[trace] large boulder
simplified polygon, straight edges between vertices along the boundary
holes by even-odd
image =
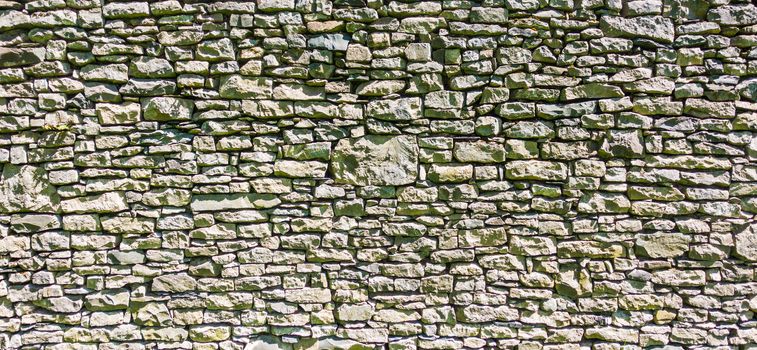
[[[332,155],[331,170],[337,182],[361,186],[374,185],[396,186],[414,183],[418,175],[418,148],[415,137],[404,135],[400,136],[368,135],[363,137],[339,140]]]
[[[51,185],[48,179],[46,170],[44,168],[30,165],[21,165],[5,164],[2,169],[2,173],[0,176],[0,213],[32,212],[41,213],[48,213],[57,212],[59,209],[60,198],[55,187]]]

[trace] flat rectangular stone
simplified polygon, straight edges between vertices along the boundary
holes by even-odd
[[[269,208],[277,205],[281,202],[275,195],[267,194],[247,194],[240,193],[236,194],[217,194],[193,195],[190,207],[193,211],[199,212],[206,211],[218,211],[236,209],[252,209]]]

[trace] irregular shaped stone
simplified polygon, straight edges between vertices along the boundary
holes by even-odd
[[[604,140],[599,153],[605,157],[632,158],[639,158],[644,156],[644,142],[643,135],[641,130],[610,130]]]
[[[274,195],[270,194],[206,194],[204,195],[193,195],[191,200],[190,207],[193,211],[219,211],[233,209],[260,209],[273,207],[277,205],[282,201]]]
[[[116,2],[114,3],[110,3],[103,5],[102,10],[103,17],[108,18],[130,18],[145,17],[150,15],[149,6],[147,2]]]
[[[197,281],[192,277],[185,273],[180,273],[176,274],[166,274],[155,277],[152,281],[152,285],[151,290],[155,292],[159,292],[180,293],[195,290],[197,287]]]
[[[420,98],[415,97],[405,98],[371,101],[366,108],[366,116],[383,120],[396,121],[405,121],[419,119],[423,117],[422,103]]]
[[[108,192],[103,194],[76,198],[64,200],[61,203],[61,210],[65,213],[103,213],[118,212],[126,210],[129,208],[126,199],[126,197],[123,192]]]
[[[136,324],[150,327],[151,326],[166,326],[170,325],[172,318],[169,310],[164,303],[147,303],[138,307],[134,313],[134,320]]]
[[[46,214],[19,214],[11,216],[10,226],[12,231],[19,233],[32,233],[61,228],[61,220],[59,216]]]
[[[735,249],[735,255],[747,261],[757,261],[757,224],[748,224],[739,228],[734,237]]]
[[[117,234],[146,234],[153,233],[155,228],[155,223],[153,219],[145,218],[118,217],[101,218],[101,224],[104,231]]]
[[[418,175],[418,148],[415,137],[405,135],[399,136],[368,135],[360,138],[343,139],[338,142],[332,155],[331,172],[337,182],[361,186],[373,185],[396,186],[414,183]]]
[[[399,92],[405,88],[405,81],[399,80],[375,80],[360,84],[356,89],[355,93],[359,95],[370,96],[383,96]]]
[[[503,162],[505,159],[505,146],[499,143],[480,141],[475,142],[456,142],[453,151],[454,156],[458,161],[463,162],[490,163]]]
[[[558,257],[571,258],[585,257],[594,258],[609,259],[623,256],[624,252],[624,248],[620,244],[616,244],[594,241],[572,241],[568,242],[562,242],[558,243]]]
[[[577,99],[592,99],[615,98],[625,96],[621,88],[617,86],[607,84],[595,83],[591,83],[589,84],[577,85],[577,86],[565,88],[562,93],[563,99],[569,101]]]
[[[646,38],[665,43],[672,43],[675,36],[674,26],[672,22],[669,18],[658,16],[644,16],[628,18],[611,16],[602,16],[600,19],[600,26],[603,32],[607,35],[634,39],[639,37]]]
[[[13,67],[33,65],[41,62],[44,60],[46,51],[45,48],[18,48],[0,47],[0,68],[4,68]],[[4,24],[0,24],[0,28],[2,28]],[[0,22],[4,22],[1,18]]]
[[[194,104],[192,100],[170,97],[152,97],[143,99],[141,103],[143,117],[147,120],[156,121],[175,121],[190,120],[194,109]]]
[[[582,196],[578,204],[578,211],[582,213],[601,213],[605,214],[612,213],[625,213],[629,211],[631,207],[631,203],[625,195],[617,193],[601,192],[596,192],[589,194]]]
[[[654,258],[670,258],[679,256],[688,251],[689,247],[690,237],[681,233],[665,233],[658,233],[639,235],[636,240],[636,250],[639,255]]]
[[[117,289],[113,290],[107,290],[87,295],[85,298],[85,308],[90,311],[109,311],[127,309],[130,301],[130,295],[128,291],[124,289]]]
[[[714,8],[707,12],[707,19],[722,25],[731,26],[741,26],[754,24],[757,20],[757,8],[752,4],[736,4],[732,5],[720,6]]]
[[[670,269],[666,270],[654,271],[651,281],[654,283],[664,285],[680,287],[689,287],[704,286],[706,283],[706,276],[704,271],[698,270],[689,270]]]
[[[198,44],[196,49],[197,55],[197,59],[214,62],[215,61],[221,61],[234,60],[236,56],[234,46],[230,39],[226,38],[221,39],[203,41]]]
[[[510,161],[505,163],[505,176],[507,179],[518,180],[545,180],[549,181],[560,180],[564,180],[567,178],[568,170],[565,164],[558,162],[551,162],[535,160],[519,160],[515,161]]]
[[[305,161],[281,160],[274,163],[274,175],[280,176],[297,178],[310,177],[324,177],[326,173],[328,165],[327,163],[316,161]]]
[[[139,103],[111,104],[107,103],[99,103],[96,107],[96,113],[102,125],[133,124],[139,122],[141,118],[141,109]]]
[[[331,301],[331,290],[324,288],[304,288],[300,289],[296,289],[288,290],[285,298],[288,302],[301,303],[327,303]]]
[[[308,47],[322,49],[337,51],[346,51],[351,40],[351,36],[347,34],[337,33],[332,33],[328,34],[323,34],[309,38],[307,43]]]
[[[44,168],[31,165],[24,165],[4,164],[0,178],[0,213],[32,212],[41,213],[51,213],[59,211],[60,198],[55,187],[51,185],[48,180],[47,173]]]
[[[519,236],[515,235],[510,238],[510,249],[513,254],[529,256],[549,255],[553,255],[557,253],[555,237]]]
[[[250,77],[238,75],[230,75],[221,77],[220,81],[219,92],[220,97],[234,99],[271,99],[273,92],[273,83],[271,79],[262,77]]]

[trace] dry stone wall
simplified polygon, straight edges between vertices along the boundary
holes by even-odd
[[[744,0],[453,0],[431,1],[359,0],[260,0],[253,2],[39,0],[0,2],[0,349],[98,350],[434,349],[602,350],[663,349],[757,349],[757,305],[757,7]]]

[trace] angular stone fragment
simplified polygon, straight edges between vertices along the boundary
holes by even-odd
[[[404,89],[406,84],[405,81],[399,80],[375,80],[360,84],[356,89],[355,93],[359,95],[370,96],[383,96],[399,92]]]
[[[412,97],[410,98],[389,99],[383,100],[371,101],[366,108],[366,116],[383,120],[396,121],[405,121],[419,119],[423,117],[421,98],[416,97]]]
[[[708,11],[707,16],[708,20],[727,26],[736,26],[751,25],[757,22],[757,7],[752,4],[735,4],[733,5],[719,6]]]
[[[203,38],[204,35],[202,31],[194,30],[183,30],[179,31],[161,31],[157,37],[159,42],[164,45],[177,46],[191,45],[199,43]]]
[[[59,206],[60,198],[55,187],[50,184],[47,177],[47,173],[44,168],[31,165],[17,165],[5,163],[2,167],[2,173],[0,177],[0,213],[32,212],[41,213],[45,213],[58,212]]]
[[[624,252],[623,245],[596,241],[570,241],[568,242],[562,242],[558,243],[558,249],[557,253],[559,257],[568,258],[574,258],[583,257],[609,259],[623,256]]]
[[[505,176],[507,179],[518,180],[545,180],[549,181],[560,180],[564,180],[567,178],[568,170],[565,164],[558,162],[551,162],[535,160],[520,160],[516,161],[509,161],[505,163]]]
[[[83,306],[83,302],[80,297],[72,296],[62,296],[56,297],[42,299],[33,301],[35,305],[51,312],[58,313],[72,313],[79,312]]]
[[[327,163],[316,161],[305,161],[283,160],[279,160],[274,163],[274,175],[287,177],[298,178],[316,177],[317,178],[325,176],[328,167]]]
[[[752,223],[738,228],[738,230],[734,236],[735,248],[734,255],[747,261],[757,261],[757,224]]]
[[[99,213],[120,212],[128,209],[129,207],[126,201],[126,197],[123,192],[108,192],[103,194],[76,198],[64,200],[61,203],[61,210],[65,213]]]
[[[426,233],[427,229],[424,225],[416,223],[408,222],[410,223],[385,223],[383,226],[383,231],[386,235],[391,236],[421,236]]]
[[[139,103],[125,103],[121,104],[99,103],[96,107],[96,112],[101,124],[106,125],[129,124],[133,124],[140,121],[141,113],[141,109]]]
[[[152,97],[143,99],[141,103],[143,117],[147,120],[156,121],[172,121],[191,120],[194,104],[192,100],[170,97],[160,97]]]
[[[454,146],[453,154],[456,159],[461,162],[491,163],[502,162],[505,160],[505,148],[503,144],[481,141],[474,142],[456,142]]]
[[[545,122],[540,120],[538,121],[519,121],[509,128],[505,130],[505,136],[515,139],[531,139],[552,138],[554,135],[554,131],[551,122]]]
[[[368,135],[360,138],[341,139],[337,144],[332,154],[331,171],[337,182],[346,183],[361,186],[373,185],[396,186],[414,183],[418,175],[418,148],[415,137],[405,135],[399,136]]]
[[[300,289],[294,289],[286,291],[286,299],[288,302],[301,303],[327,303],[331,301],[331,290],[324,288],[304,288]]]
[[[658,168],[670,168],[688,170],[727,170],[733,166],[727,159],[711,157],[687,155],[672,156],[667,155],[646,156],[645,161],[647,167]]]
[[[494,228],[485,228],[468,230],[464,230],[459,233],[460,246],[464,248],[487,246],[498,246],[507,242],[507,236],[504,228],[500,227]]]
[[[682,255],[684,253],[688,250],[691,239],[690,237],[681,233],[665,233],[662,232],[658,233],[639,235],[636,240],[636,248],[637,254],[654,258],[670,258]]]
[[[644,140],[641,130],[610,130],[604,140],[599,152],[599,154],[605,157],[632,158],[638,158],[643,157],[644,151]]]
[[[171,314],[165,304],[161,303],[147,303],[139,307],[134,314],[134,321],[139,325],[148,326],[166,326],[170,324],[171,320]]]
[[[191,200],[190,207],[193,211],[219,211],[233,209],[256,209],[269,208],[277,205],[282,201],[274,195],[270,194],[251,194],[215,194],[193,195]]]
[[[510,249],[513,254],[529,256],[550,255],[554,255],[557,251],[555,238],[551,237],[527,236],[521,236],[513,235],[510,240]]]
[[[553,119],[569,117],[577,117],[592,113],[596,110],[597,101],[585,101],[583,102],[565,104],[538,104],[536,107],[536,115],[542,118],[549,119]]]
[[[143,56],[137,59],[133,59],[129,67],[129,72],[130,76],[140,78],[170,78],[176,75],[173,67],[169,61],[165,59],[156,58]]]
[[[108,311],[119,310],[128,308],[130,299],[130,295],[128,291],[124,289],[115,289],[113,290],[106,290],[87,295],[85,298],[85,308],[90,311]]]
[[[429,93],[425,95],[424,100],[425,105],[429,108],[450,109],[462,108],[465,99],[463,93],[455,91],[435,91]]]
[[[628,343],[637,343],[639,338],[639,331],[634,329],[607,327],[600,328],[588,328],[585,335],[587,339],[598,339],[606,341]]]
[[[185,273],[180,273],[176,274],[166,274],[155,277],[152,281],[152,285],[151,290],[155,292],[159,292],[180,293],[195,290],[197,287],[197,281],[192,277]]]
[[[535,103],[511,102],[508,103],[503,103],[497,106],[496,110],[495,110],[497,114],[505,119],[510,120],[527,119],[535,116]]]
[[[577,99],[590,99],[613,98],[626,96],[625,95],[620,87],[608,84],[594,83],[579,85],[572,87],[565,88],[562,93],[563,99],[569,101]]]
[[[273,84],[272,79],[261,77],[250,77],[238,75],[229,75],[221,77],[220,81],[219,92],[220,97],[234,99],[268,99],[272,97],[273,89]]]
[[[46,214],[19,214],[11,216],[11,230],[18,233],[31,233],[43,231],[60,228],[61,226],[61,220],[59,216]]]
[[[149,6],[148,2],[115,2],[103,5],[102,10],[103,16],[106,18],[130,18],[145,17],[150,15]]]
[[[343,304],[338,307],[335,312],[336,317],[338,321],[347,322],[366,321],[371,319],[374,313],[374,307],[367,303],[363,303],[359,304]]]
[[[223,39],[203,41],[197,45],[197,59],[208,61],[226,61],[235,59],[235,53],[234,46],[230,39],[224,37]]]
[[[323,34],[310,38],[307,43],[308,47],[320,49],[332,50],[337,51],[346,51],[350,42],[351,38],[349,34],[335,33],[331,33],[329,34]]]
[[[0,68],[24,66],[36,64],[42,62],[45,58],[46,48],[20,48],[0,47]],[[2,22],[2,17],[0,17],[0,22]],[[0,23],[0,28],[3,26]]]
[[[127,81],[128,82],[118,90],[120,94],[131,96],[150,96],[173,95],[176,91],[177,87],[175,82],[173,80],[165,79],[138,79],[134,78]]]
[[[734,118],[736,115],[736,105],[732,102],[715,102],[699,99],[690,98],[686,100],[683,110],[685,114],[697,117],[706,118]]]
[[[102,229],[106,232],[120,234],[148,234],[154,232],[155,224],[154,219],[144,218],[120,217],[101,218]]]
[[[7,31],[11,29],[19,28],[24,27],[28,27],[31,21],[30,16],[24,12],[12,10],[2,10],[0,13],[0,31]],[[18,6],[17,9],[21,9],[21,6]],[[21,4],[15,3],[14,4],[20,5]]]
[[[700,270],[689,270],[670,269],[666,270],[654,271],[651,281],[654,283],[664,285],[680,287],[687,287],[704,286],[706,283],[706,276],[704,271]]]
[[[70,248],[70,234],[65,232],[51,231],[38,233],[32,236],[32,249],[39,251],[48,251],[65,250]]]
[[[673,22],[668,18],[657,16],[642,16],[629,18],[610,16],[602,16],[600,19],[600,27],[605,34],[612,37],[614,36],[634,39],[639,37],[643,38],[647,38],[664,43],[672,43],[674,39],[675,34]]]
[[[434,182],[444,183],[449,182],[464,182],[470,180],[473,176],[473,166],[469,164],[452,164],[448,165],[442,164],[433,164],[429,170],[428,175],[428,179]]]
[[[580,198],[578,206],[578,211],[582,213],[601,213],[605,214],[612,213],[625,213],[629,211],[631,206],[631,203],[625,195],[617,193],[601,192],[595,192],[590,194],[586,194]]]

